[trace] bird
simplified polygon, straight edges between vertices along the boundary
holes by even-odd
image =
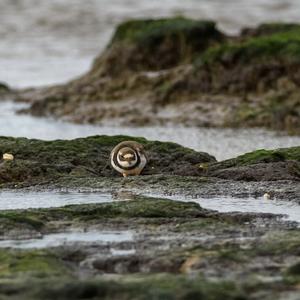
[[[143,145],[137,142],[133,141],[124,141],[115,146],[111,152],[110,157],[110,162],[112,167],[117,171],[123,175],[123,177],[131,176],[140,175],[146,165],[148,161]]]

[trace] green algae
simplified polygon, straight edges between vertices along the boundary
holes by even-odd
[[[119,41],[128,41],[141,44],[144,46],[150,46],[160,38],[171,37],[175,35],[180,36],[186,40],[186,43],[198,43],[199,33],[202,33],[201,38],[219,38],[223,35],[216,30],[216,24],[211,21],[201,21],[189,19],[182,17],[174,17],[176,18],[162,19],[134,20],[127,21],[119,25],[116,31],[111,43]]]
[[[296,63],[300,62],[300,30],[298,29],[273,34],[266,36],[254,37],[242,42],[238,42],[226,43],[220,46],[208,49],[204,54],[199,57],[198,64],[202,65],[205,64],[224,63],[229,64],[249,64],[256,61],[266,63],[265,60],[282,61],[289,63]]]
[[[288,275],[299,276],[300,278],[300,262],[299,262],[297,263],[296,263],[293,265],[289,267],[287,271]]]
[[[59,208],[37,209],[14,211],[0,212],[0,219],[8,219],[12,222],[20,223],[25,223],[33,226],[37,229],[41,229],[46,222],[63,220],[68,221],[68,220],[83,221],[100,220],[104,218],[195,218],[204,216],[204,213],[202,209],[198,204],[190,202],[182,202],[164,199],[141,197],[137,195],[136,200],[108,203],[80,205],[70,205]]]
[[[173,17],[175,18],[162,19],[130,20],[119,25],[104,55],[97,58],[93,68],[94,74],[97,69],[101,69],[106,61],[107,57],[119,64],[118,71],[156,70],[160,70],[173,67],[179,64],[185,63],[193,60],[194,56],[202,52],[210,46],[219,43],[225,38],[223,34],[217,30],[214,22],[193,20],[182,17]],[[110,74],[114,74],[113,67],[106,64],[107,70]],[[122,50],[122,56],[119,55]]]
[[[19,213],[14,211],[9,211],[11,212],[4,212],[0,213],[0,219],[2,223],[5,222],[6,226],[9,227],[9,226],[15,224],[13,225],[19,224],[20,226],[25,225],[27,225],[35,229],[40,229],[44,226],[44,222],[41,220],[36,219],[36,218],[31,216],[30,213],[22,214]]]
[[[0,92],[4,92],[2,91],[7,92],[10,90],[8,85],[2,82],[0,82]]]
[[[46,276],[67,275],[67,270],[64,266],[59,258],[53,254],[45,250],[35,250],[23,251],[7,249],[0,249],[0,278],[14,278],[27,276],[40,278]]]
[[[247,298],[243,289],[238,288],[235,283],[228,281],[224,281],[216,283],[208,281],[200,277],[192,279],[187,279],[182,276],[176,276],[161,274],[158,275],[133,277],[132,276],[118,282],[109,280],[94,279],[89,281],[85,280],[57,280],[51,279],[47,280],[32,280],[29,288],[24,281],[17,284],[10,283],[2,285],[0,292],[3,295],[7,291],[15,289],[16,294],[23,292],[22,299],[56,299],[60,300],[69,299],[122,299],[127,300],[131,299],[142,300],[151,299],[160,300],[181,300],[196,299],[221,300],[225,298],[229,300],[243,300]]]
[[[111,168],[109,159],[111,150],[121,141],[130,140],[136,141],[144,145],[149,158],[144,174],[175,174],[182,171],[181,167],[184,165],[190,170],[194,170],[197,174],[197,169],[194,165],[198,163],[216,161],[213,157],[205,153],[197,152],[174,143],[152,142],[142,138],[123,136],[95,136],[93,137],[83,138],[72,140],[62,140],[50,141],[32,140],[24,138],[20,138],[0,137],[0,156],[4,153],[12,153],[15,157],[14,161],[0,163],[0,183],[9,183],[28,182],[34,184],[58,180],[59,178],[68,176],[73,177],[78,177],[83,176],[87,178],[97,176],[101,177],[106,176],[111,177],[117,175],[115,171]]]
[[[276,22],[274,23],[266,23],[262,24],[255,28],[247,28],[242,31],[242,36],[253,36],[257,37],[258,36],[262,36],[271,35],[277,33],[281,33],[299,30],[300,29],[300,25],[296,23],[282,23]]]
[[[259,150],[242,155],[234,159],[235,164],[238,165],[248,165],[260,163],[269,163],[283,161],[291,160],[298,161],[300,162],[300,147],[293,147],[289,148],[273,150]]]

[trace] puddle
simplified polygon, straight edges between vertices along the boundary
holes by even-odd
[[[124,250],[111,248],[110,251],[113,256],[123,256],[132,255],[136,253],[136,251],[137,250],[133,249]]]
[[[6,191],[0,191],[0,210],[21,209],[38,208],[42,208],[59,207],[67,205],[101,203],[110,202],[114,200],[110,194],[86,192],[83,193],[79,192],[57,192],[53,191],[49,192],[32,192]]]
[[[95,135],[119,135],[142,136],[150,140],[171,141],[196,150],[207,152],[215,156],[219,160],[227,159],[252,151],[259,149],[271,149],[296,146],[300,145],[300,137],[280,135],[274,132],[261,129],[221,129],[188,127],[190,128],[169,126],[163,127],[123,127],[83,125],[68,123],[57,120],[46,118],[39,118],[28,115],[19,115],[15,113],[16,110],[24,108],[24,104],[16,103],[9,101],[0,102],[0,136],[24,137],[48,140],[61,139],[70,139]]]
[[[78,243],[89,244],[108,244],[116,242],[129,242],[133,241],[133,232],[129,231],[122,231],[118,232],[108,231],[103,232],[93,231],[87,232],[75,232],[59,233],[46,235],[39,239],[15,240],[6,240],[0,241],[0,248],[32,249],[40,249],[45,248],[56,247],[66,245],[70,245]],[[126,255],[120,250],[113,250],[111,255]]]
[[[292,202],[284,201],[273,199],[267,200],[263,198],[251,198],[253,197],[245,198],[223,197],[217,197],[215,198],[208,198],[186,199],[183,201],[190,201],[198,203],[202,208],[208,209],[215,210],[219,212],[234,212],[257,213],[270,213],[280,215],[285,215],[284,220],[298,222],[300,225],[300,205],[296,203]],[[171,199],[178,200],[182,200],[182,198],[176,196]]]

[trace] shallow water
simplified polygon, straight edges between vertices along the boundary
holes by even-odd
[[[79,232],[73,231],[75,232],[68,232],[51,234],[45,235],[39,239],[10,240],[6,240],[0,241],[0,248],[10,248],[31,249],[33,248],[38,249],[61,246],[66,245],[70,245],[78,243],[85,244],[109,244],[115,242],[122,242],[133,241],[133,232],[129,231],[120,231],[116,232],[112,231],[95,231]],[[120,250],[116,249],[111,251],[113,255],[126,255]]]
[[[109,202],[113,201],[112,196],[109,194],[98,193],[76,192],[63,192],[55,191],[47,192],[5,191],[0,191],[0,210],[21,209],[38,208],[42,208],[59,207],[67,205],[102,203]]]
[[[49,192],[8,191],[0,191],[0,210],[39,208],[62,207],[60,206],[79,204],[105,203],[109,202],[116,201],[116,198],[106,192],[106,194],[97,192],[74,192],[76,191],[64,192],[55,191]],[[216,210],[220,212],[242,212],[265,213],[271,213],[281,215],[286,215],[286,220],[300,222],[300,205],[296,203],[292,202],[277,200],[275,199],[267,200],[263,198],[246,198],[224,197],[202,198],[195,198],[185,197],[178,195],[170,197],[150,194],[149,196],[167,198],[179,201],[190,201],[198,203],[202,207],[207,209]],[[117,200],[130,201],[131,197],[120,197]]]
[[[270,213],[278,215],[285,215],[284,220],[289,221],[294,221],[300,223],[300,205],[296,203],[273,199],[267,200],[262,197],[260,198],[251,198],[253,197],[245,198],[223,197],[217,197],[213,198],[207,198],[189,199],[185,199],[185,201],[190,201],[198,203],[202,208],[208,209],[215,210],[219,212],[236,212],[259,213]],[[180,200],[180,197],[172,197],[172,199]]]
[[[97,0],[53,0],[49,1],[29,0],[0,0],[0,80],[17,87],[34,86],[57,83],[67,80],[88,70],[93,59],[106,45],[116,25],[122,21],[133,18],[157,17],[183,15],[199,19],[212,19],[217,21],[220,28],[230,33],[237,33],[243,26],[254,26],[262,22],[279,21],[292,22],[299,22],[300,8],[300,1],[296,0],[187,0]]]
[[[219,160],[231,158],[244,153],[259,149],[272,149],[284,147],[300,146],[300,136],[291,137],[277,134],[275,132],[259,129],[221,129],[174,127],[115,127],[101,126],[83,125],[68,123],[52,119],[31,117],[30,115],[16,115],[15,111],[25,106],[22,104],[18,104],[8,101],[0,102],[0,136],[9,136],[34,138],[50,140],[57,139],[70,139],[95,135],[119,135],[142,136],[150,140],[171,141],[196,150],[207,152],[215,156]]]

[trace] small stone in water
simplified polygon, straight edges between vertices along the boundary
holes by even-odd
[[[271,195],[269,193],[265,193],[263,197],[265,200],[270,200],[271,199]]]

